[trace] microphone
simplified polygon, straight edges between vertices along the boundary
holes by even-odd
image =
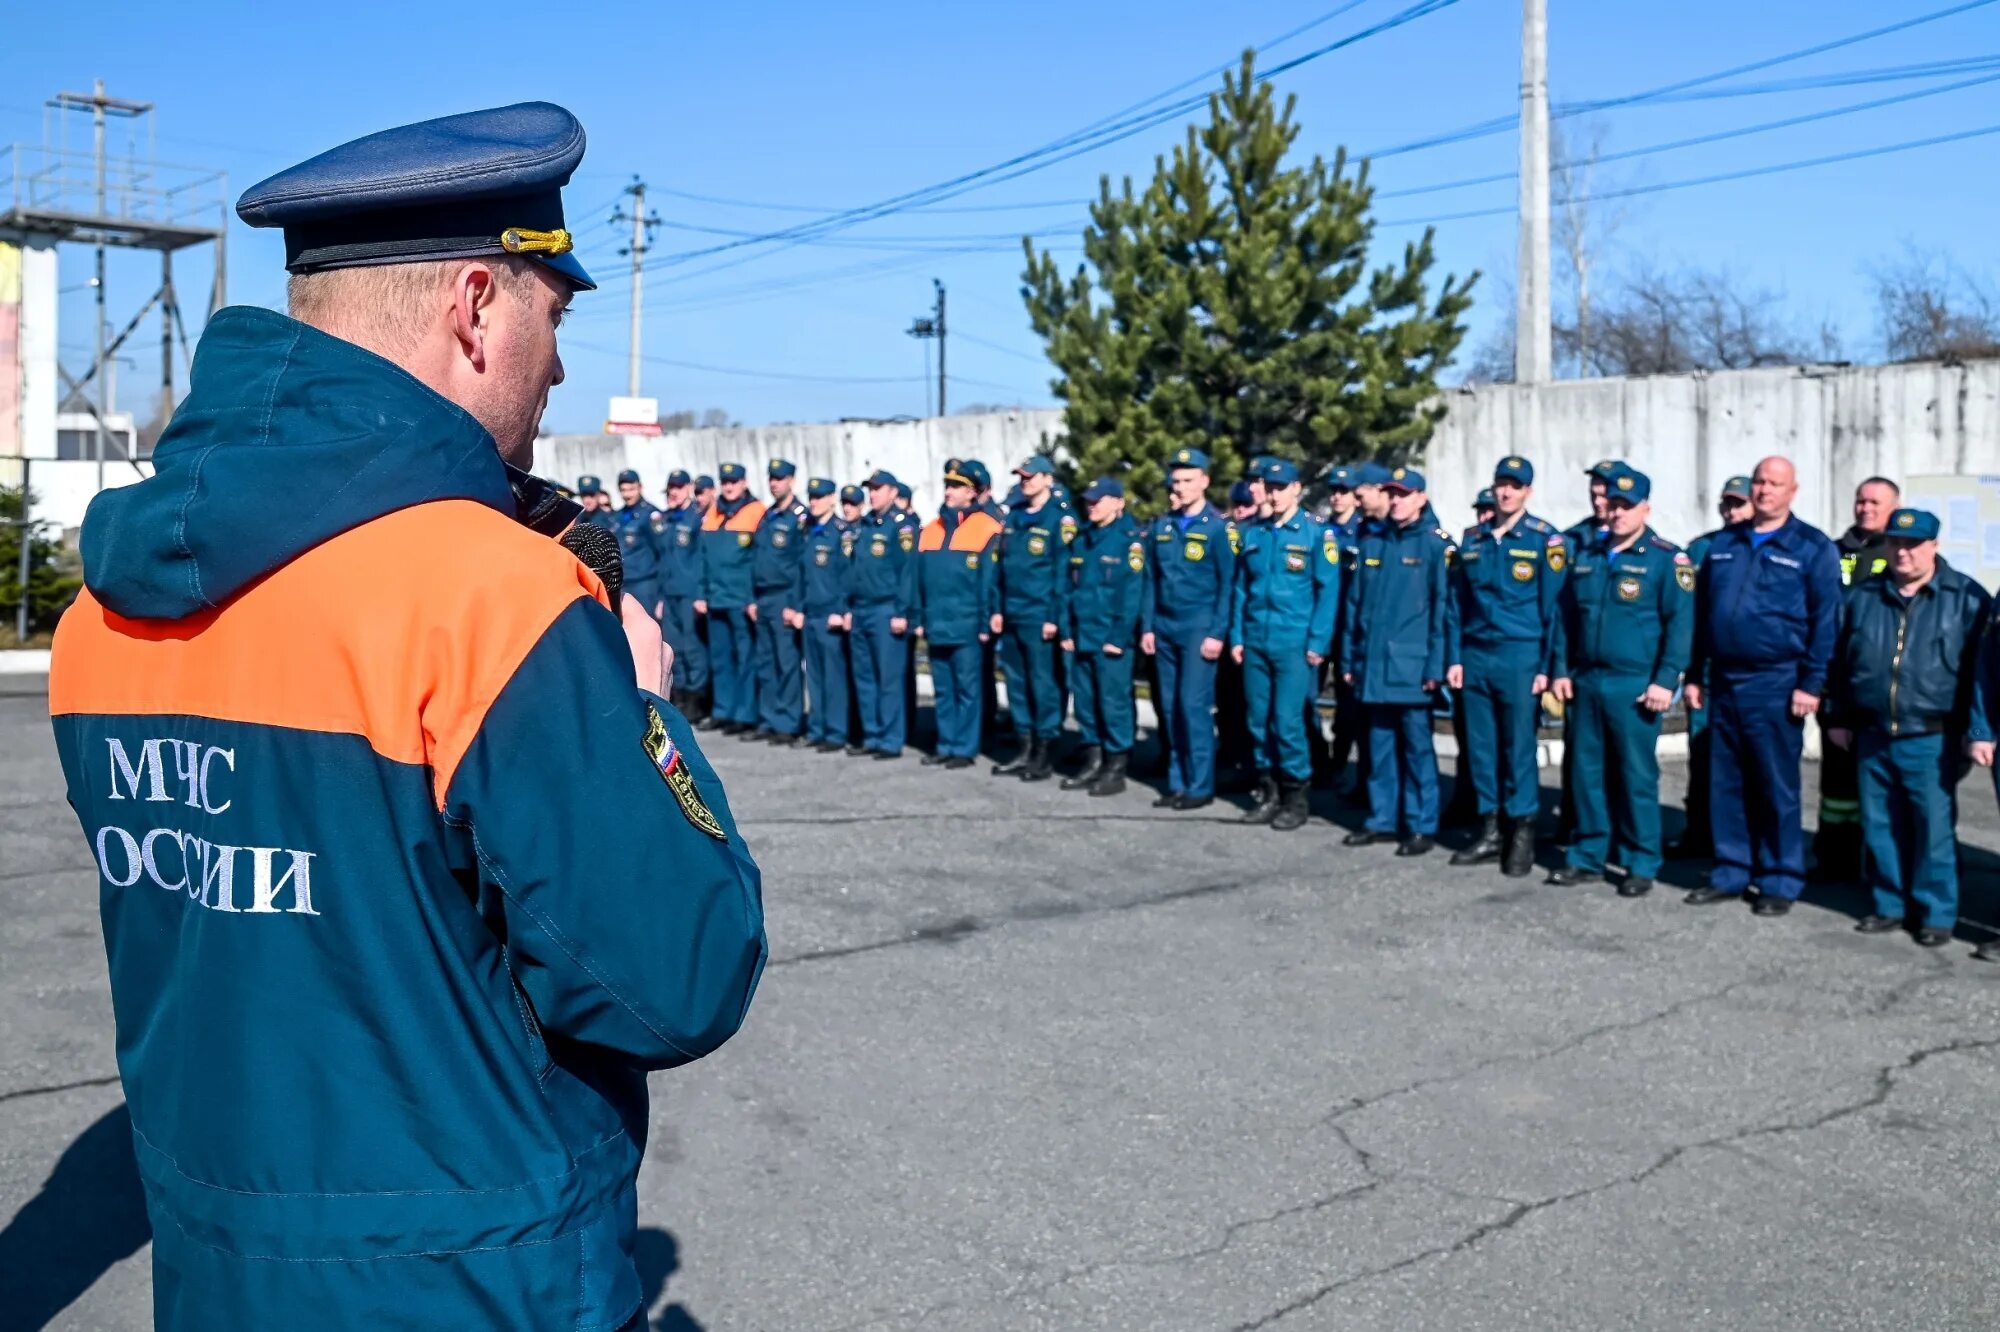
[[[556,540],[602,580],[615,614],[621,601],[623,579],[622,557],[616,536],[608,530],[582,521],[583,509],[578,503],[564,497],[553,484],[507,463],[506,470],[515,499],[517,521],[543,535]]]

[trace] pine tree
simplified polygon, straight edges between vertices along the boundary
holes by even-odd
[[[1298,133],[1292,96],[1279,108],[1249,54],[1210,101],[1210,124],[1192,127],[1141,194],[1128,176],[1117,193],[1105,177],[1084,236],[1085,263],[1065,280],[1052,256],[1025,240],[1024,302],[1061,376],[1051,387],[1065,405],[1071,480],[1122,475],[1138,509],[1152,512],[1164,503],[1164,461],[1180,448],[1208,451],[1217,478],[1235,476],[1251,456],[1267,454],[1293,460],[1309,478],[1330,464],[1369,455],[1401,459],[1426,441],[1442,409],[1425,405],[1462,338],[1476,275],[1445,278],[1433,301],[1427,282],[1434,260],[1432,232],[1405,248],[1399,264],[1369,269],[1373,195],[1365,162],[1350,175],[1344,148],[1333,160],[1285,165]]]
[[[51,628],[81,587],[81,579],[64,567],[61,548],[55,543],[34,536],[30,539],[28,597],[30,634]],[[12,642],[20,596],[19,576],[24,492],[20,487],[0,487],[0,639]]]

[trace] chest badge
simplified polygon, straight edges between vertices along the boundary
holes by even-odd
[[[965,567],[969,570],[977,570],[979,561],[977,553],[972,553],[965,556]]]
[[[785,548],[788,544],[788,534],[782,530],[777,530],[772,533],[772,544],[774,548],[781,549]]]
[[[727,841],[727,834],[702,799],[683,755],[672,742],[663,719],[651,701],[646,704],[647,728],[641,743],[645,752],[675,797],[688,821],[700,831],[718,840]]]
[[[1618,579],[1616,585],[1616,591],[1619,598],[1627,602],[1636,601],[1640,596],[1642,585],[1640,579],[1634,576],[1628,575]]]
[[[870,538],[870,552],[872,557],[885,557],[887,550],[887,538],[883,535],[877,535]]]
[[[1127,562],[1130,569],[1135,573],[1144,572],[1144,547],[1142,542],[1131,542],[1128,551]]]
[[[1037,530],[1029,533],[1027,541],[1027,548],[1029,555],[1038,556],[1045,554],[1048,547],[1045,534]]]
[[[752,544],[753,534],[748,532],[739,532],[738,537],[738,544],[740,548],[747,548]]]
[[[905,552],[909,552],[914,548],[916,539],[913,531],[906,529],[899,534],[900,548]]]
[[[830,550],[824,547],[819,547],[814,550],[814,562],[817,567],[826,567],[830,560]]]
[[[1184,558],[1189,561],[1199,562],[1205,558],[1205,548],[1204,543],[1196,541],[1188,541],[1184,547]]]
[[[1527,582],[1533,579],[1535,572],[1535,565],[1532,561],[1524,560],[1518,560],[1512,564],[1512,577],[1519,582]]]
[[[1307,561],[1303,551],[1287,550],[1285,557],[1285,567],[1290,572],[1302,572],[1306,569]]]
[[[1678,586],[1685,592],[1694,592],[1696,582],[1696,571],[1691,564],[1677,563],[1675,569],[1675,575]]]

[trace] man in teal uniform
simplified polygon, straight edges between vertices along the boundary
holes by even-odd
[[[668,505],[653,516],[652,524],[660,555],[657,585],[660,598],[660,618],[665,636],[675,655],[675,702],[693,719],[698,720],[706,708],[709,680],[707,653],[694,603],[700,595],[701,511],[694,505],[692,477],[683,469],[670,472],[664,494]]]
[[[849,585],[854,625],[850,634],[850,660],[861,717],[862,747],[881,762],[901,757],[907,726],[906,688],[913,640],[916,547],[921,524],[897,503],[902,484],[889,472],[879,469],[866,482],[870,509],[858,528]]]
[[[1006,678],[1009,711],[1020,747],[1015,757],[992,767],[993,775],[1016,775],[1029,782],[1045,780],[1053,773],[1052,747],[1061,734],[1065,708],[1057,677],[1056,651],[1062,623],[1068,548],[1077,531],[1076,517],[1052,498],[1053,466],[1047,457],[1036,454],[1016,469],[1023,503],[1004,514],[997,577],[999,604],[988,628],[998,638],[1000,663]]]
[[[803,540],[804,671],[808,705],[806,737],[816,751],[832,753],[845,750],[849,726],[849,700],[847,642],[852,622],[849,583],[855,531],[834,513],[837,489],[829,478],[812,478],[807,486],[808,524]]]
[[[1256,802],[1243,820],[1290,832],[1306,823],[1312,757],[1306,733],[1305,707],[1317,668],[1331,653],[1340,582],[1340,551],[1330,531],[1300,509],[1301,487],[1296,465],[1281,459],[1268,459],[1261,478],[1273,512],[1243,535],[1236,576],[1230,635],[1231,657],[1244,667],[1250,730],[1259,782]]]
[[[767,469],[771,500],[755,533],[752,564],[753,602],[749,610],[757,624],[755,654],[760,723],[758,734],[776,746],[803,744],[802,632],[805,626],[803,540],[808,517],[806,507],[795,494],[796,465],[786,459],[772,458]]]
[[[1149,540],[1150,612],[1142,631],[1141,649],[1156,662],[1159,688],[1153,697],[1160,727],[1169,737],[1167,790],[1154,804],[1181,811],[1205,808],[1214,799],[1216,735],[1215,705],[1218,670],[1228,638],[1233,599],[1237,541],[1227,519],[1206,499],[1210,480],[1208,455],[1197,449],[1181,449],[1170,457],[1167,474],[1174,508],[1153,523]]]
[[[1070,679],[1090,780],[1065,779],[1064,789],[1086,788],[1093,797],[1122,793],[1135,731],[1134,667],[1141,623],[1151,594],[1146,544],[1136,523],[1124,514],[1124,486],[1117,478],[1100,478],[1083,491],[1089,524],[1068,549],[1066,558],[1065,625],[1060,648],[1070,657]]]
[[[1609,863],[1624,868],[1619,895],[1633,898],[1650,892],[1661,861],[1657,744],[1661,720],[1682,683],[1689,659],[1694,625],[1695,568],[1688,555],[1650,530],[1650,478],[1623,465],[1607,482],[1607,535],[1603,543],[1586,548],[1568,571],[1561,594],[1561,618],[1553,655],[1553,690],[1569,709],[1569,737],[1575,748],[1568,798],[1574,801],[1577,819],[1564,866],[1549,877],[1550,884],[1574,885],[1601,881]]]
[[[975,507],[976,482],[962,464],[953,459],[944,475],[944,505],[937,519],[926,525],[919,536],[913,604],[915,633],[925,641],[930,664],[938,738],[935,750],[923,763],[959,770],[973,765],[980,746],[982,724],[980,698],[984,650],[991,636],[988,626],[994,603],[1000,521]]]

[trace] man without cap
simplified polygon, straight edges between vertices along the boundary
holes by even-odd
[[[659,535],[653,520],[660,510],[644,497],[640,474],[635,470],[627,469],[618,473],[617,482],[621,506],[614,514],[614,532],[618,536],[623,567],[624,586],[657,621],[660,611],[659,574],[662,554]]]
[[[852,625],[850,575],[855,531],[835,513],[836,487],[830,478],[811,478],[807,486],[808,526],[803,538],[802,598],[805,687],[808,704],[806,737],[818,752],[838,753],[847,747],[850,721],[847,642]]]
[[[792,746],[803,742],[802,632],[805,626],[803,537],[809,516],[805,504],[796,496],[796,466],[789,460],[773,457],[766,466],[771,501],[755,533],[752,579],[754,598],[747,611],[757,624],[755,647],[760,726],[756,735],[777,746]]]
[[[709,1053],[740,1025],[765,959],[758,873],[687,723],[665,698],[669,666],[658,626],[630,595],[615,612],[602,577],[551,537],[573,518],[526,475],[548,391],[563,378],[556,331],[573,291],[592,288],[564,229],[560,189],[583,155],[582,127],[561,107],[535,102],[387,131],[335,149],[252,188],[236,206],[249,225],[284,227],[290,315],[238,306],[216,312],[205,329],[188,396],[157,444],[154,475],[96,497],[82,526],[86,588],[56,634],[49,697],[69,795],[99,855],[118,1060],[152,1226],[153,1325],[161,1329],[619,1327],[644,1314],[636,1248],[636,1180],[649,1118],[646,1075]]]
[[[1243,820],[1290,832],[1307,822],[1311,759],[1304,712],[1317,668],[1331,655],[1340,584],[1340,551],[1329,530],[1300,510],[1301,488],[1297,467],[1285,459],[1267,459],[1261,472],[1264,489],[1272,508],[1271,516],[1245,531],[1237,565],[1229,639],[1231,657],[1244,667],[1249,727],[1258,781],[1255,803]]]
[[[1217,670],[1230,630],[1236,554],[1228,521],[1208,502],[1209,458],[1201,449],[1180,449],[1172,455],[1167,468],[1172,510],[1155,521],[1148,535],[1150,583],[1147,614],[1139,640],[1141,650],[1156,661],[1159,685],[1154,700],[1161,728],[1168,733],[1168,787],[1155,806],[1187,811],[1212,804],[1215,786],[1215,706]]]
[[[889,471],[877,470],[867,481],[869,511],[859,526],[850,577],[850,596],[854,620],[850,636],[851,662],[861,722],[863,748],[880,761],[901,757],[907,724],[906,689],[914,615],[916,548],[920,529],[914,517],[897,505],[902,485]]]
[[[1713,707],[1710,785],[1715,864],[1708,886],[1687,895],[1689,905],[1706,905],[1735,899],[1754,886],[1759,916],[1786,914],[1805,884],[1805,849],[1799,814],[1804,719],[1818,708],[1835,642],[1841,595],[1838,556],[1832,541],[1791,513],[1798,486],[1792,464],[1782,457],[1770,457],[1760,463],[1752,474],[1752,521],[1725,529],[1711,545],[1699,574],[1700,597],[1691,678],[1705,681],[1686,690],[1690,708]]]
[[[1459,657],[1457,619],[1448,581],[1455,548],[1444,529],[1423,522],[1428,501],[1425,476],[1413,467],[1393,468],[1381,488],[1390,509],[1386,520],[1365,529],[1350,561],[1350,592],[1342,607],[1341,659],[1343,674],[1366,709],[1369,728],[1369,815],[1363,829],[1348,835],[1344,843],[1355,847],[1397,839],[1400,856],[1424,855],[1434,847],[1438,818],[1438,774],[1431,724],[1432,701]]]
[[[1974,706],[1978,657],[1991,612],[1991,597],[1976,581],[1953,569],[1938,554],[1939,519],[1933,514],[1903,507],[1885,516],[1887,558],[1884,573],[1863,576],[1845,592],[1827,688],[1825,736],[1831,748],[1855,755],[1872,911],[1855,927],[1863,933],[1881,933],[1910,926],[1919,945],[1938,948],[1950,940],[1959,915],[1955,789],[1969,758],[1992,767],[1995,735],[1983,708]]]
[[[1052,499],[1053,465],[1046,456],[1037,455],[1026,460],[1016,471],[1023,504],[1005,513],[998,549],[998,604],[988,627],[999,643],[999,659],[1007,681],[1008,706],[1019,747],[1015,756],[992,767],[993,775],[1015,775],[1028,782],[1046,780],[1053,772],[1052,748],[1062,732],[1065,707],[1057,676],[1056,652],[1064,618],[1063,601],[1067,588],[1068,547],[1077,534],[1077,519]]]
[[[1576,885],[1601,881],[1609,864],[1623,868],[1620,896],[1639,897],[1651,890],[1661,862],[1658,743],[1661,721],[1681,684],[1691,648],[1696,570],[1688,555],[1650,529],[1650,477],[1623,466],[1607,480],[1607,537],[1580,554],[1562,582],[1560,612],[1546,668],[1569,716],[1569,742],[1576,748],[1568,797],[1575,802],[1575,832],[1565,852],[1567,863],[1548,878],[1552,885]]]
[[[708,657],[694,605],[700,594],[701,512],[694,503],[692,479],[685,470],[670,472],[665,492],[667,507],[654,515],[653,524],[661,558],[657,580],[660,597],[660,619],[669,645],[674,648],[677,668],[676,703],[697,722],[706,713],[709,682]]]
[[[1461,769],[1469,775],[1481,828],[1476,840],[1450,859],[1455,866],[1504,860],[1503,872],[1512,877],[1528,876],[1534,866],[1535,824],[1539,809],[1538,726],[1557,626],[1557,602],[1568,557],[1563,537],[1552,525],[1527,511],[1535,470],[1528,459],[1511,454],[1496,465],[1491,492],[1492,516],[1465,530],[1451,580],[1461,640],[1461,664],[1447,669],[1447,682],[1460,693],[1467,741],[1461,755]]]
[[[1822,882],[1848,882],[1862,879],[1863,840],[1860,818],[1858,762],[1855,750],[1823,747],[1819,776],[1818,825],[1813,839],[1811,877]],[[1858,485],[1853,501],[1851,526],[1835,540],[1843,586],[1848,588],[1887,572],[1892,554],[1892,540],[1887,530],[1900,499],[1900,487],[1884,477],[1871,477]]]
[[[1664,847],[1667,859],[1706,858],[1712,851],[1709,811],[1708,777],[1710,745],[1709,712],[1690,708],[1686,713],[1689,754],[1686,795],[1684,803],[1685,821],[1681,836]],[[1746,521],[1751,517],[1750,479],[1746,474],[1728,478],[1723,485],[1717,509],[1724,526]],[[1719,529],[1697,537],[1688,547],[1689,558],[1697,571],[1696,623],[1701,615],[1699,570]],[[1699,685],[1706,682],[1691,672],[1688,682]]]
[[[743,464],[732,462],[720,466],[717,502],[704,519],[700,560],[702,593],[694,608],[708,623],[714,713],[724,734],[753,735],[758,724],[757,683],[754,652],[755,621],[750,609],[755,599],[752,581],[753,544],[766,507],[749,493],[747,472]]]
[[[953,459],[944,476],[944,504],[939,517],[924,527],[919,538],[913,603],[915,635],[925,640],[931,669],[937,732],[936,750],[922,762],[959,770],[973,765],[981,743],[980,679],[995,593],[999,520],[975,508],[976,484],[964,466]]]
[[[1147,548],[1140,527],[1124,513],[1124,484],[1115,478],[1099,478],[1083,494],[1090,524],[1067,551],[1062,651],[1068,655],[1076,713],[1086,757],[1085,773],[1063,780],[1063,789],[1087,788],[1092,796],[1112,796],[1125,791],[1127,764],[1135,733],[1133,673],[1140,632],[1152,594]]]

